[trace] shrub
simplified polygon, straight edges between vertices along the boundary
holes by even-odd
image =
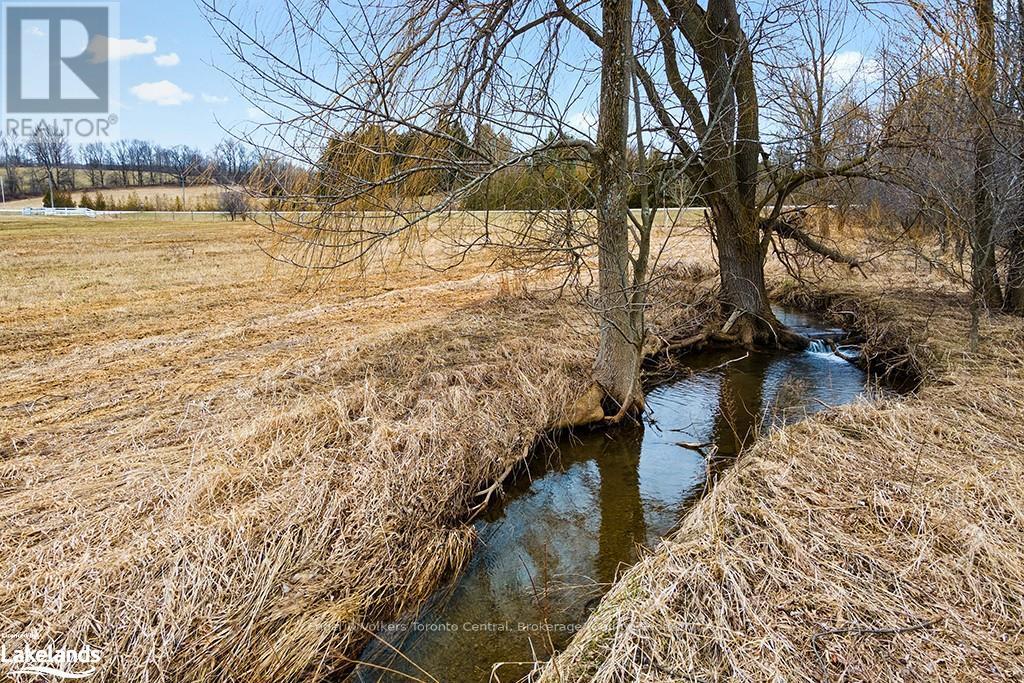
[[[221,211],[228,213],[232,221],[237,217],[246,218],[249,211],[249,201],[247,196],[238,190],[225,191],[220,195],[219,204]]]
[[[60,208],[75,208],[76,205],[70,193],[57,190],[52,196],[48,188],[43,197],[43,206],[49,208],[49,207]]]

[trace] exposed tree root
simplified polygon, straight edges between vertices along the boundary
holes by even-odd
[[[755,315],[738,311],[734,311],[721,329],[710,329],[697,334],[667,340],[659,353],[665,357],[698,351],[708,347],[722,348],[739,347],[750,350],[759,349],[777,349],[804,350],[811,344],[808,339],[777,321],[773,315]]]
[[[606,415],[603,419],[604,423],[610,425],[618,424],[628,417],[633,417],[643,412],[644,406],[643,391],[637,386],[631,388],[624,401],[618,405],[616,412]],[[606,394],[605,399],[605,403],[616,403],[612,397]]]

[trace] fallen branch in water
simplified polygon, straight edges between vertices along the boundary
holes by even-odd
[[[826,340],[826,344],[835,355],[840,358],[849,363],[856,365],[858,361],[856,357],[846,355],[841,351],[836,343],[832,340]]]
[[[473,497],[478,498],[483,497],[483,500],[478,504],[470,508],[470,518],[472,518],[485,509],[489,503],[492,495],[500,488],[503,483],[511,474],[517,465],[518,465],[528,457],[530,449],[530,444],[524,447],[522,458],[512,462],[500,476],[496,478],[492,484],[479,492]]]
[[[690,442],[676,442],[676,445],[696,452],[708,459],[709,455],[705,449],[714,446],[714,442],[706,442],[702,443]]]

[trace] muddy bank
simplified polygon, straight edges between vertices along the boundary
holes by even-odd
[[[1024,463],[1019,456],[1024,437],[1024,323],[1000,317],[983,326],[984,345],[977,355],[966,354],[967,320],[956,294],[906,286],[911,277],[896,270],[865,283],[851,281],[802,300],[828,303],[837,317],[856,318],[876,362],[912,363],[927,381],[914,397],[849,406],[783,429],[753,447],[688,516],[679,531],[628,572],[601,603],[567,650],[548,665],[540,678],[545,681],[789,680],[914,681],[951,680],[1019,680],[1024,673],[1024,639],[1019,625],[1024,613]]]

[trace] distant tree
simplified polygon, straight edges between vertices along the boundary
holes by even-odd
[[[213,153],[213,162],[216,179],[223,183],[238,183],[243,181],[249,173],[253,171],[258,163],[259,159],[254,149],[249,145],[235,138],[227,137],[215,147]]]
[[[152,161],[149,172],[149,180],[150,184],[156,184],[161,181],[160,173],[172,174],[175,163],[176,155],[174,148],[168,148],[155,144],[151,146],[152,150]]]
[[[130,143],[126,140],[118,140],[113,145],[111,149],[111,156],[115,166],[121,179],[121,185],[127,188],[130,184],[130,176],[132,160],[132,151]]]
[[[142,140],[135,139],[128,142],[129,155],[131,167],[135,174],[136,183],[139,187],[145,185],[145,176],[147,171],[151,171],[153,163],[153,150],[151,144]]]
[[[105,184],[105,177],[106,171],[111,163],[110,155],[106,145],[101,140],[84,145],[82,148],[82,159],[88,171],[91,185],[94,187],[103,187]]]
[[[220,210],[229,214],[231,220],[234,221],[238,217],[245,219],[250,209],[248,197],[242,192],[237,190],[230,190],[221,193],[219,200],[219,204]]]
[[[14,196],[20,192],[20,185],[19,170],[23,163],[23,146],[20,140],[14,136],[0,135],[0,154],[5,173],[4,184],[5,196]]]
[[[163,151],[167,170],[175,176],[180,186],[184,188],[190,178],[201,171],[205,162],[201,153],[197,149],[182,145]]]
[[[49,126],[45,123],[41,123],[36,129],[28,144],[29,153],[35,163],[44,169],[49,187],[56,191],[60,186],[60,170],[71,161],[72,150],[65,134],[57,128]]]

